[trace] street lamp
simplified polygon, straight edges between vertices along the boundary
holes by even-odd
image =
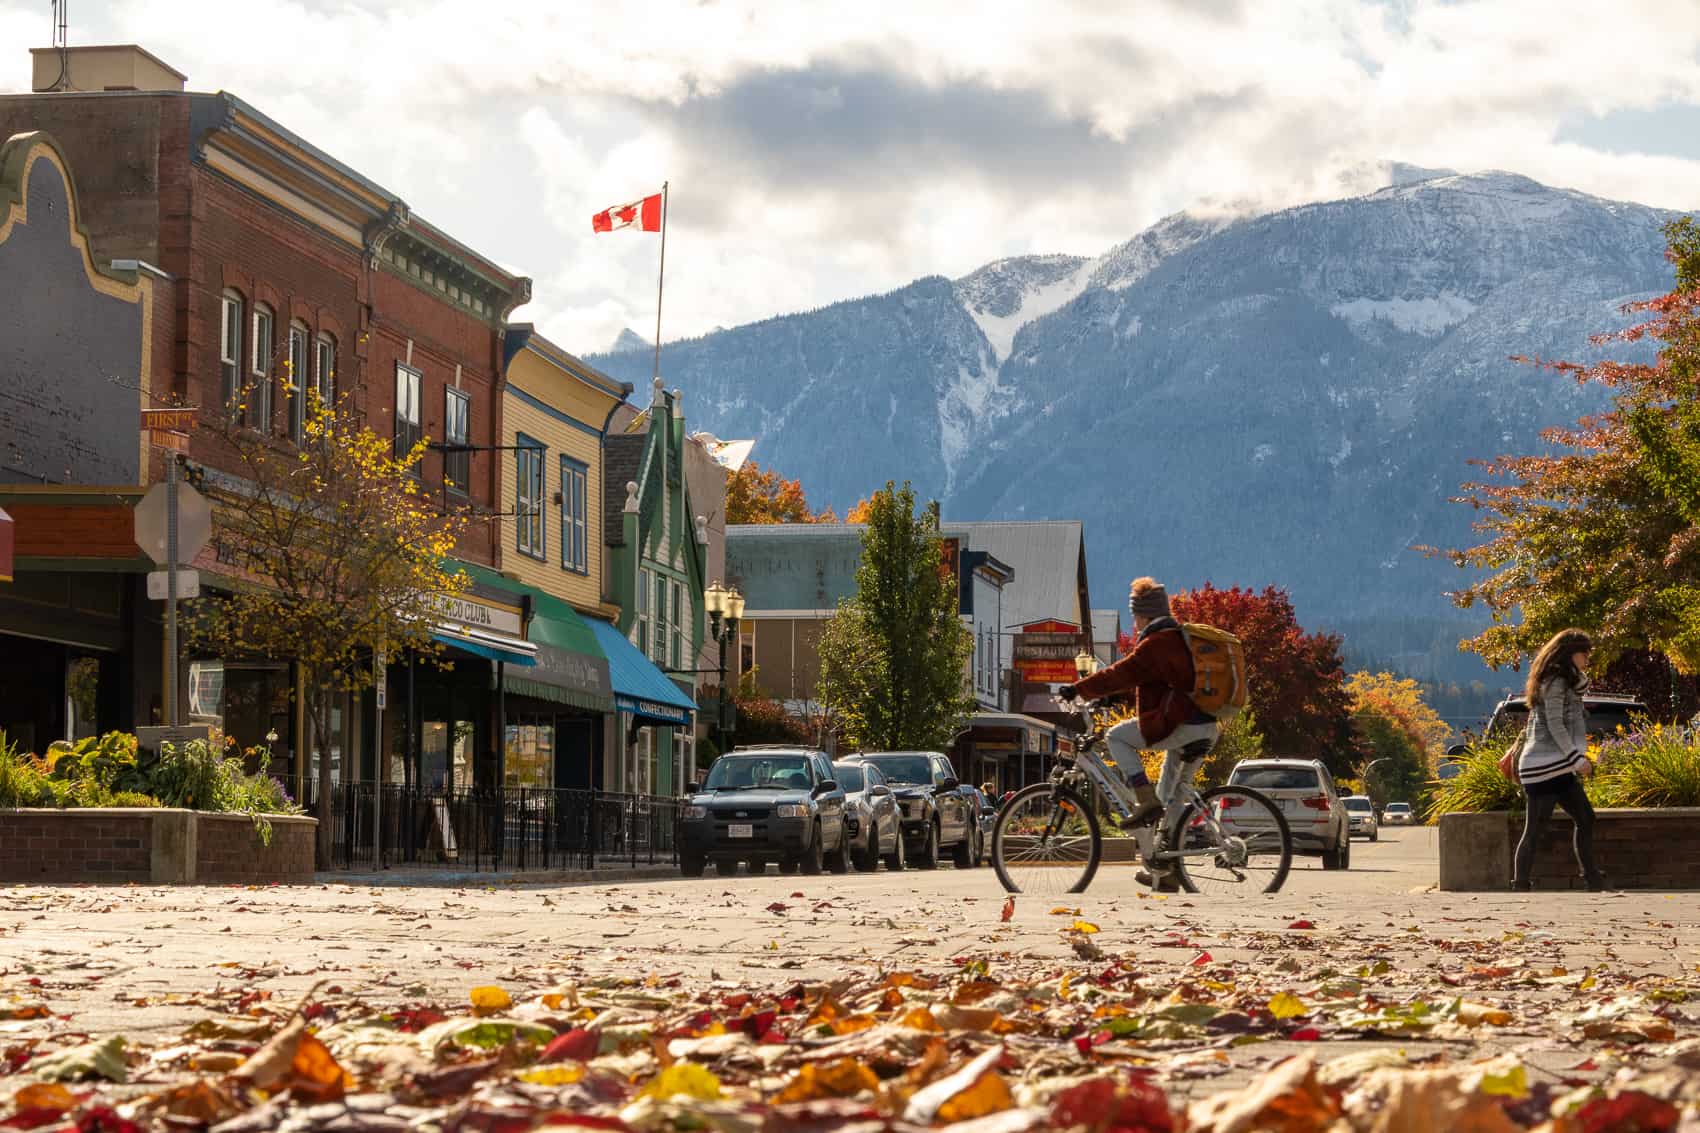
[[[1098,671],[1101,666],[1096,656],[1084,650],[1075,656],[1074,661],[1075,668],[1078,678],[1083,679]]]
[[[745,603],[743,596],[736,589],[723,587],[716,579],[704,592],[704,606],[709,622],[709,634],[719,645],[719,711],[716,723],[718,749],[723,752],[727,749],[729,692],[727,682],[727,643],[736,638]]]

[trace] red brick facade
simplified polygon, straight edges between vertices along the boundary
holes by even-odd
[[[445,388],[457,385],[471,399],[468,443],[493,446],[500,435],[501,326],[506,310],[529,294],[529,282],[507,275],[421,222],[403,222],[395,239],[425,244],[434,264],[455,261],[512,294],[477,314],[379,258],[368,238],[381,222],[364,220],[366,247],[348,239],[361,228],[357,205],[371,210],[381,189],[340,172],[273,123],[257,144],[251,131],[230,144],[259,169],[283,168],[288,159],[323,165],[324,201],[285,207],[286,194],[244,171],[245,185],[204,158],[206,139],[233,133],[232,118],[255,113],[221,96],[174,93],[61,94],[0,97],[0,138],[35,129],[50,132],[69,160],[97,259],[143,259],[174,276],[162,285],[154,325],[155,392],[207,408],[221,404],[221,299],[228,289],[243,297],[243,372],[251,363],[254,304],[265,303],[273,313],[273,430],[282,438],[289,430],[281,384],[292,323],[306,326],[310,344],[325,336],[335,343],[337,395],[350,397],[376,432],[394,434],[396,363],[409,361],[421,374],[421,431],[429,440],[444,440]],[[499,466],[489,453],[474,453],[464,500],[485,514],[499,510]],[[495,522],[474,524],[459,549],[463,558],[499,566]],[[426,485],[441,489],[443,458],[432,453],[422,469]],[[205,441],[197,437],[190,456],[216,467],[222,462]]]

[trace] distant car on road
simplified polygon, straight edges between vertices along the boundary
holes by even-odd
[[[806,748],[758,747],[731,751],[716,760],[702,785],[693,784],[680,814],[679,855],[682,873],[699,878],[710,860],[721,875],[734,875],[741,860],[754,872],[761,872],[769,862],[778,862],[782,872],[819,874],[824,867],[841,874],[850,868],[845,823],[846,795],[833,776],[832,764],[824,753]]]
[[[937,752],[870,752],[847,756],[842,762],[874,764],[891,785],[901,810],[907,860],[922,869],[936,868],[940,853],[948,847],[958,868],[970,868],[980,861],[978,816],[969,797],[946,756]]]
[[[1346,797],[1343,802],[1347,812],[1350,835],[1367,837],[1370,842],[1378,841],[1379,825],[1372,800],[1366,796],[1356,795]]]
[[[846,793],[845,825],[854,864],[861,871],[874,872],[883,858],[890,870],[903,870],[906,865],[899,810],[892,790],[877,767],[867,763],[838,762],[833,765],[834,777]]]
[[[1350,835],[1348,815],[1327,768],[1318,760],[1280,759],[1242,760],[1229,775],[1229,784],[1254,788],[1269,796],[1280,807],[1290,829],[1294,853],[1321,857],[1324,870],[1348,869],[1350,864]]]
[[[1408,825],[1414,823],[1414,817],[1410,803],[1401,801],[1388,803],[1383,814],[1383,821],[1389,825]]]

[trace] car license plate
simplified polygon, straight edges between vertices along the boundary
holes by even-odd
[[[753,824],[730,824],[728,827],[728,837],[736,839],[741,838],[753,838]]]

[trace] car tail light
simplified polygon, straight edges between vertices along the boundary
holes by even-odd
[[[1217,799],[1218,808],[1222,810],[1245,805],[1247,800],[1242,797],[1227,796]]]
[[[1326,811],[1331,808],[1327,796],[1315,796],[1317,797],[1306,798],[1302,800],[1304,806],[1314,809]]]

